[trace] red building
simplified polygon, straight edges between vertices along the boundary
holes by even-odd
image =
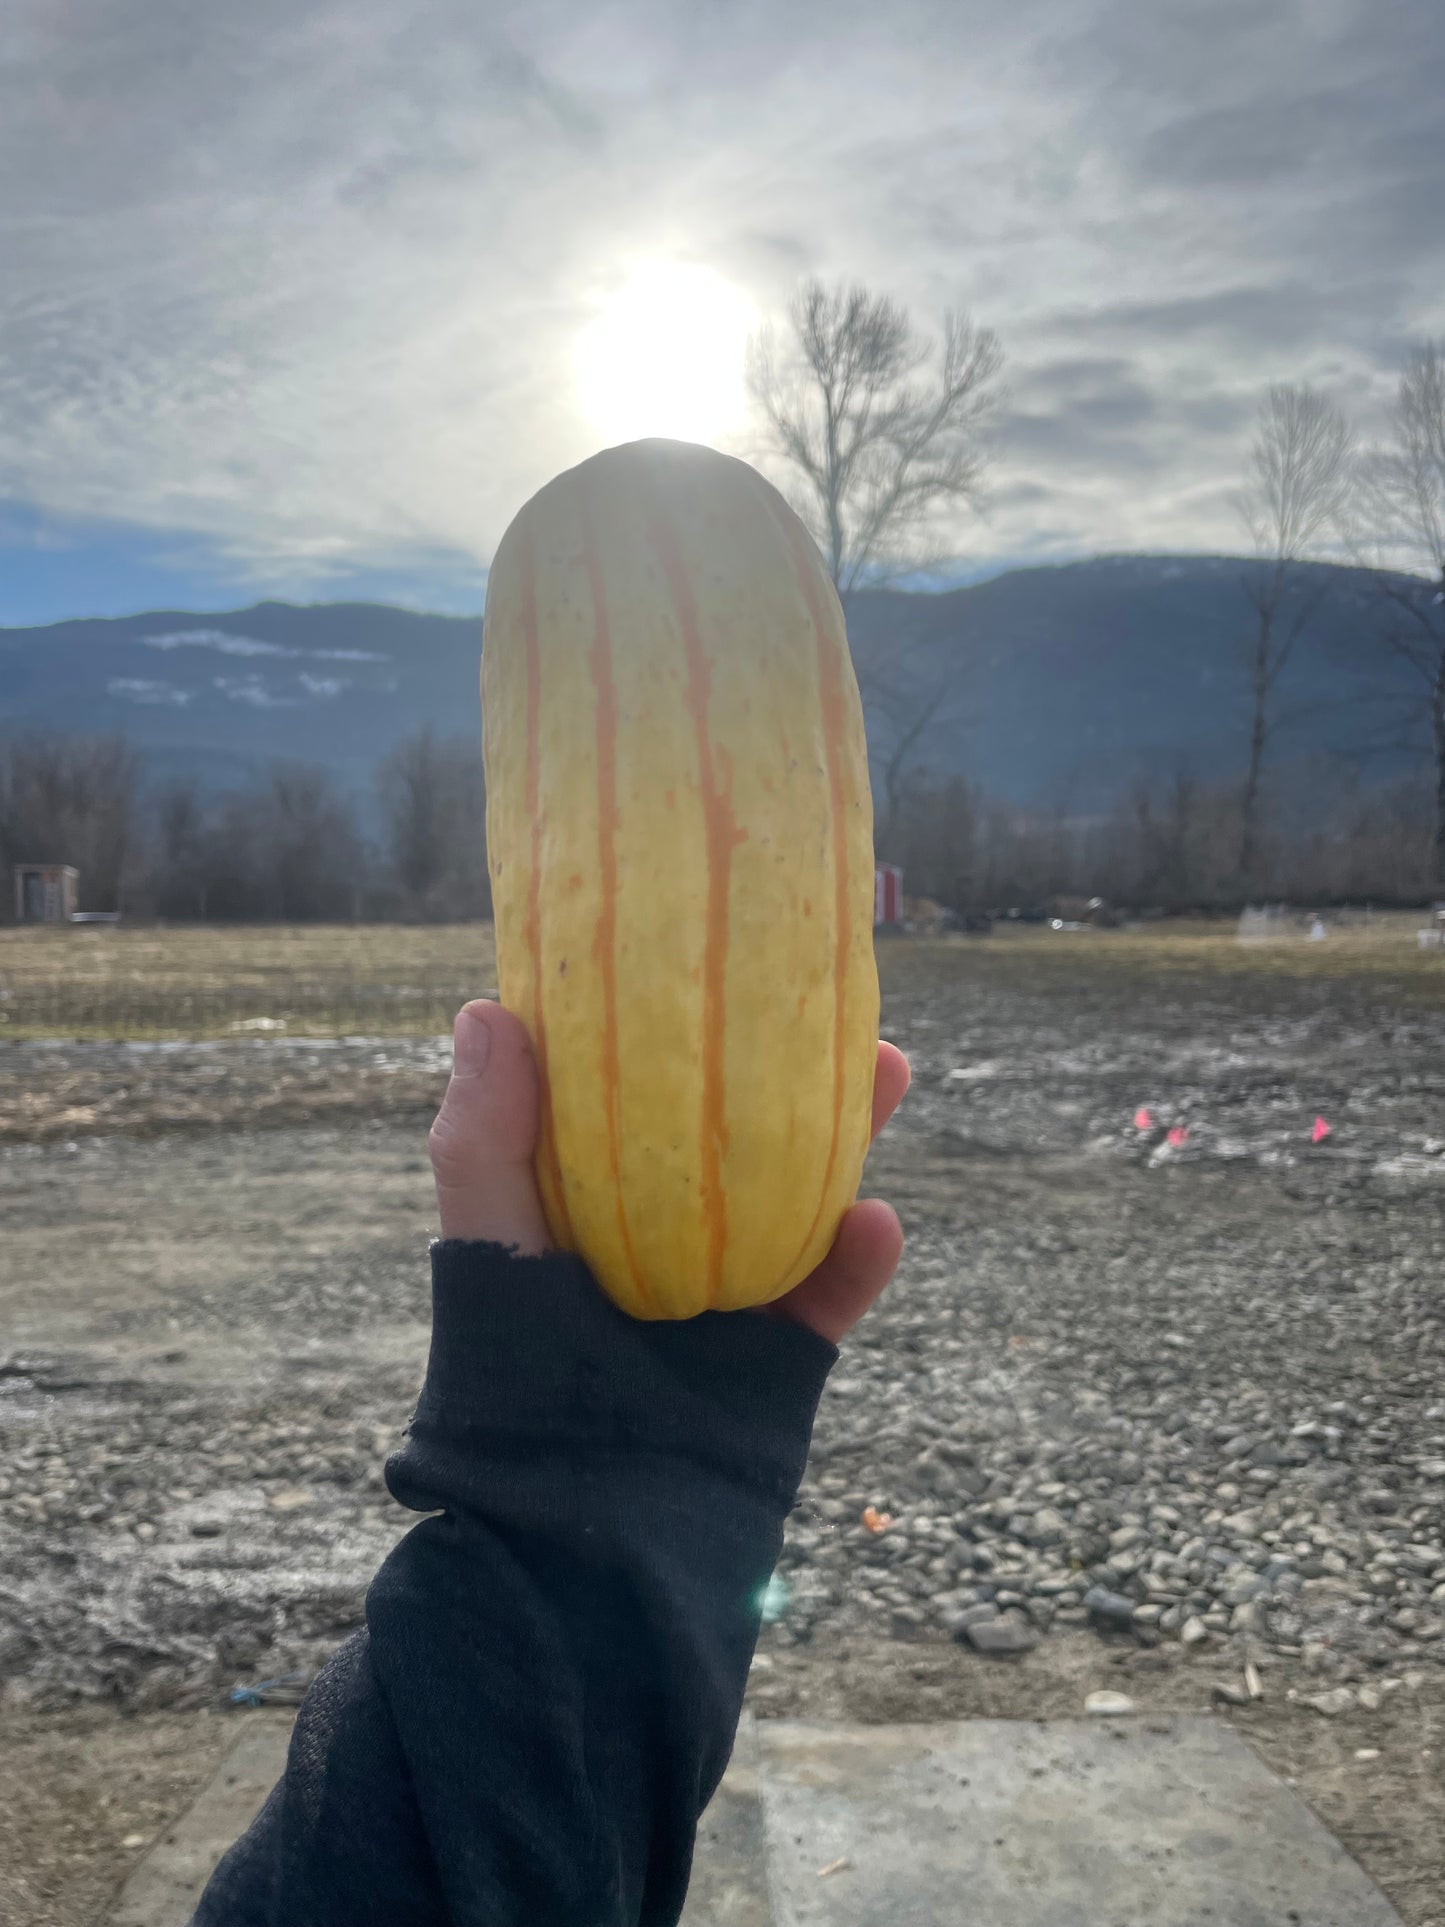
[[[875,866],[875,890],[874,925],[899,925],[903,920],[903,872],[900,866],[880,863]]]

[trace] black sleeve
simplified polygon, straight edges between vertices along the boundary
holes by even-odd
[[[406,1442],[386,1470],[395,1497],[430,1516],[407,1533],[368,1591],[365,1626],[320,1673],[300,1711],[283,1778],[251,1828],[219,1865],[192,1920],[194,1927],[671,1927],[683,1908],[696,1824],[728,1760],[760,1619],[760,1604],[804,1466],[815,1406],[836,1350],[799,1326],[755,1313],[707,1314],[683,1323],[636,1323],[609,1304],[573,1257],[519,1258],[492,1244],[433,1245],[433,1335],[427,1377]]]

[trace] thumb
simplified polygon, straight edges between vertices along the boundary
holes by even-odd
[[[533,1164],[540,1108],[539,1080],[530,1042],[521,1020],[498,1004],[477,999],[464,1006],[454,1022],[454,1069],[428,1140],[443,1238],[493,1241],[516,1248],[523,1255],[538,1255],[551,1247]]]

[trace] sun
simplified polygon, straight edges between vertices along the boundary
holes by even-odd
[[[661,261],[639,266],[577,338],[575,370],[580,404],[590,426],[610,443],[657,436],[714,444],[740,428],[745,414],[744,364],[753,311],[742,292],[708,267]]]

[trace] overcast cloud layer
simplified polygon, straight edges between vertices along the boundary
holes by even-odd
[[[147,0],[10,0],[0,52],[0,501],[207,538],[257,581],[354,568],[483,562],[525,496],[596,445],[571,384],[574,337],[636,264],[659,257],[708,264],[773,313],[802,274],[861,277],[930,318],[952,302],[998,330],[1009,357],[1010,396],[988,522],[960,529],[960,547],[978,558],[1239,546],[1228,502],[1262,389],[1271,380],[1313,379],[1368,425],[1378,419],[1409,341],[1445,330],[1445,41],[1436,0],[1048,0],[1002,9],[992,0],[593,5],[574,0],[480,7],[475,0]]]

